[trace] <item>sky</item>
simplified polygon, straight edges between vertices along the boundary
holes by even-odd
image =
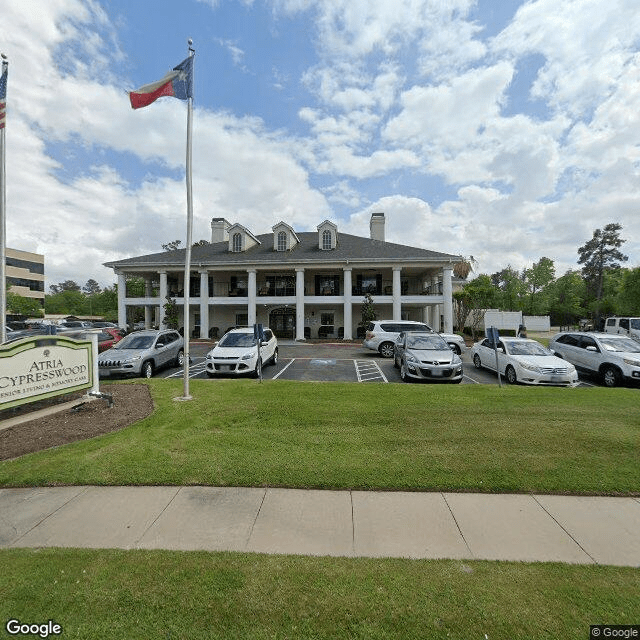
[[[157,80],[188,56],[188,38],[195,48],[193,116],[193,240],[210,240],[210,218],[223,217],[259,235],[283,220],[299,231],[312,231],[327,218],[342,232],[368,237],[371,212],[385,212],[387,241],[474,258],[474,274],[529,268],[543,256],[554,260],[557,276],[579,267],[577,249],[609,222],[621,223],[629,267],[640,266],[640,14],[636,0],[183,0],[178,3],[134,0],[0,0],[0,50],[9,60],[5,138],[7,247],[45,254],[46,286],[70,279],[83,286],[91,278],[108,287],[117,280],[103,262],[159,252],[168,241],[186,241],[186,101],[165,97],[142,109],[131,110],[127,92]]]

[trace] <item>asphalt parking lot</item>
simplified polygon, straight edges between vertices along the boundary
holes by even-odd
[[[401,383],[399,371],[394,368],[392,359],[383,358],[376,352],[365,348],[360,344],[314,344],[298,343],[286,341],[279,344],[279,360],[277,365],[264,367],[263,372],[263,380],[278,379],[308,381],[336,381],[360,383]],[[476,370],[466,350],[462,355],[464,366],[464,377],[461,384],[498,384],[498,379],[495,373],[485,370]],[[212,347],[207,344],[192,343],[190,347],[191,357],[190,378],[201,379],[208,379],[204,370],[206,353]],[[174,368],[159,373],[158,377],[182,377],[183,370]],[[585,380],[578,386],[594,386],[594,380]]]

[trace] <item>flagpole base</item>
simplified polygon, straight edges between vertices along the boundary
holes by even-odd
[[[172,399],[177,402],[189,401],[193,399],[193,396],[189,395],[186,396],[176,397]]]

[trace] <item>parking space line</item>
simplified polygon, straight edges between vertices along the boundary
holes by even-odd
[[[201,362],[199,362],[190,364],[189,369],[189,377],[192,378],[205,372],[206,363],[203,358]],[[170,374],[165,376],[165,378],[176,378],[183,377],[184,373],[183,369],[181,368],[176,371]]]
[[[271,378],[273,379],[277,379],[295,360],[295,358],[294,358],[284,367],[275,375]]]
[[[382,379],[385,383],[389,382],[380,368],[377,363],[369,361],[361,361],[353,360],[358,382],[364,382],[378,379]]]

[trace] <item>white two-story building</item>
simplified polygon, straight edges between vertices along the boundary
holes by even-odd
[[[452,269],[463,257],[393,243],[385,242],[385,217],[382,212],[371,215],[369,238],[341,233],[329,219],[319,224],[315,232],[297,232],[285,222],[276,223],[270,234],[256,235],[240,224],[232,224],[222,218],[213,218],[211,244],[193,246],[189,287],[190,311],[189,335],[216,337],[232,326],[260,323],[271,328],[278,337],[300,339],[323,337],[356,338],[362,334],[358,328],[365,294],[371,293],[377,318],[425,321],[435,329],[451,332],[453,328],[452,295]],[[184,280],[185,248],[106,263],[118,276],[118,318],[120,326],[126,326],[127,306],[145,307],[145,325],[162,324],[167,296],[173,297],[179,307],[184,307]],[[146,284],[144,297],[128,297],[126,283],[129,276],[143,278]]]

